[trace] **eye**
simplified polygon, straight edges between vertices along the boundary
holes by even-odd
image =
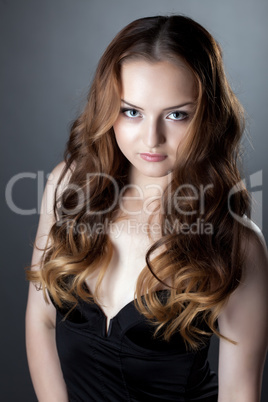
[[[135,109],[131,109],[123,108],[121,109],[121,113],[122,113],[127,117],[132,118],[136,118],[140,116],[141,115],[139,111]]]
[[[188,116],[189,115],[185,112],[179,111],[175,111],[171,113],[166,117],[171,120],[178,121],[186,119]]]

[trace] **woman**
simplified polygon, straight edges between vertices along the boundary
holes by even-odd
[[[242,110],[225,77],[219,45],[205,29],[191,19],[181,16],[159,17],[136,20],[122,30],[111,43],[100,60],[85,109],[73,124],[64,159],[53,171],[45,189],[31,270],[27,275],[31,282],[26,317],[27,350],[30,370],[35,390],[40,401],[185,401],[255,402],[260,400],[262,373],[267,346],[267,252],[262,234],[249,218],[250,214],[249,196],[245,188],[237,186],[241,179],[238,169],[239,143],[243,130]],[[210,370],[207,360],[209,342],[212,332],[220,336],[219,378]]]

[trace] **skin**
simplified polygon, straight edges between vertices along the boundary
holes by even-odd
[[[147,201],[166,186],[175,161],[177,149],[180,153],[180,144],[187,135],[187,130],[194,114],[196,94],[194,78],[183,63],[176,65],[167,61],[152,63],[142,60],[132,61],[124,63],[122,70],[122,109],[113,127],[118,145],[130,163],[129,179],[132,186],[128,189],[122,202],[125,216],[116,223],[122,227],[119,235],[109,232],[114,249],[114,254],[101,284],[99,302],[107,318],[107,329],[110,319],[125,305],[134,298],[136,281],[144,265],[144,257],[149,244],[148,235],[134,225],[130,229],[128,225],[133,216],[136,224],[147,223],[151,210],[143,208]],[[220,332],[239,343],[235,345],[220,339],[219,374],[219,402],[256,402],[260,401],[261,377],[267,349],[268,327],[268,261],[266,245],[260,230],[251,221],[252,233],[247,244],[243,278],[236,291],[232,294],[219,318]],[[28,360],[31,374],[38,400],[42,402],[64,402],[68,400],[55,343],[55,309],[52,304],[46,304],[42,295],[30,283],[26,319],[26,336]],[[38,247],[43,247],[53,221],[53,197],[47,186],[44,193],[40,218],[36,239]],[[141,153],[159,153],[166,157],[160,162],[149,162],[141,158]],[[52,171],[49,187],[55,186],[64,166],[63,162]],[[87,281],[87,287],[94,292],[98,270]],[[32,262],[38,266],[42,253],[35,246]],[[137,187],[141,190],[140,196],[137,198]],[[185,103],[189,105],[174,108]]]
[[[122,84],[121,111],[114,125],[115,136],[119,147],[131,164],[131,183],[141,185],[145,182],[150,182],[165,186],[167,182],[167,175],[171,172],[176,160],[176,152],[187,131],[187,129],[195,111],[196,87],[193,75],[182,62],[178,65],[165,61],[156,63],[152,63],[142,60],[138,60],[124,63],[122,67]],[[141,159],[141,153],[159,154],[166,157],[162,162],[149,162]]]

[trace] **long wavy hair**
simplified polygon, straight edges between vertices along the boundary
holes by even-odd
[[[49,233],[48,242],[43,254],[41,269],[28,271],[28,279],[41,285],[42,290],[47,289],[56,304],[69,306],[70,310],[77,305],[79,298],[88,301],[97,300],[97,293],[113,252],[111,241],[106,230],[76,231],[78,224],[93,228],[108,227],[118,214],[119,208],[118,194],[128,182],[129,164],[116,143],[113,127],[120,110],[121,81],[120,76],[122,64],[127,60],[141,58],[154,62],[168,60],[175,63],[182,60],[194,74],[198,91],[196,110],[173,170],[172,178],[161,199],[161,238],[152,244],[145,257],[144,267],[137,281],[135,305],[143,314],[155,324],[155,335],[162,335],[167,341],[178,330],[188,346],[194,349],[199,347],[205,337],[213,332],[223,337],[217,330],[217,319],[228,298],[237,287],[242,277],[244,254],[242,245],[247,229],[241,222],[244,215],[250,218],[250,201],[248,193],[243,185],[230,197],[230,191],[240,183],[240,141],[244,128],[243,110],[227,81],[224,71],[220,46],[206,29],[190,18],[175,15],[143,18],[136,20],[121,30],[107,48],[98,65],[85,108],[73,124],[64,156],[65,166],[58,183],[71,171],[67,186],[61,194],[55,191],[54,213],[56,221]],[[85,285],[86,278],[101,265],[94,295]],[[200,208],[199,202],[193,195],[192,187],[199,189],[201,184],[206,189],[205,208]],[[190,230],[198,222],[213,229],[205,232]],[[168,289],[168,295],[164,302],[157,291],[160,285]],[[180,204],[176,196],[178,187],[180,190]],[[201,322],[206,323],[206,331]]]

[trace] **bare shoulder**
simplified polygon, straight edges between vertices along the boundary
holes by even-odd
[[[261,274],[268,280],[268,255],[266,242],[262,232],[260,229],[252,220],[245,216],[243,219],[245,224],[248,228],[246,237],[242,239],[242,243],[241,246],[245,256],[244,265],[245,278],[254,272],[256,275],[256,270]]]
[[[60,185],[58,186],[59,180],[66,169],[66,163],[63,161],[56,165],[48,177],[46,185],[43,193],[38,226],[35,243],[39,247],[44,247],[46,243],[46,240],[52,226],[55,222],[54,205],[55,199],[55,195],[59,196],[62,192],[66,186],[72,173],[73,169],[68,169],[62,180]],[[34,250],[34,258],[36,253],[36,250]]]
[[[219,401],[260,401],[262,373],[267,351],[268,329],[268,260],[266,244],[263,234],[257,225],[246,217],[244,223],[247,228],[246,235],[243,239],[241,244],[244,254],[243,267],[243,274],[240,282],[238,286],[228,299],[218,318],[219,329],[221,334],[236,342],[235,345],[221,338],[220,343],[219,368]]]
[[[58,197],[63,192],[66,187],[75,168],[74,162],[68,170],[65,161],[61,161],[60,163],[55,166],[49,175],[47,181],[42,200],[41,214],[46,212],[52,213],[54,202],[55,193]]]
[[[265,239],[259,227],[249,218],[245,217],[245,226],[247,226],[246,236],[242,240],[241,248],[244,256],[242,270],[242,278],[236,290],[232,293],[219,318],[219,322],[223,325],[229,322],[230,326],[234,329],[239,327],[238,323],[244,321],[251,324],[258,318],[262,317],[264,323],[267,323],[268,309],[268,254]]]
[[[55,166],[51,172],[48,177],[48,181],[52,182],[51,183],[56,185],[64,172],[67,168],[66,162],[65,161],[61,161],[60,163]],[[65,185],[68,182],[75,168],[76,165],[74,161],[68,170],[67,170],[63,180]]]

